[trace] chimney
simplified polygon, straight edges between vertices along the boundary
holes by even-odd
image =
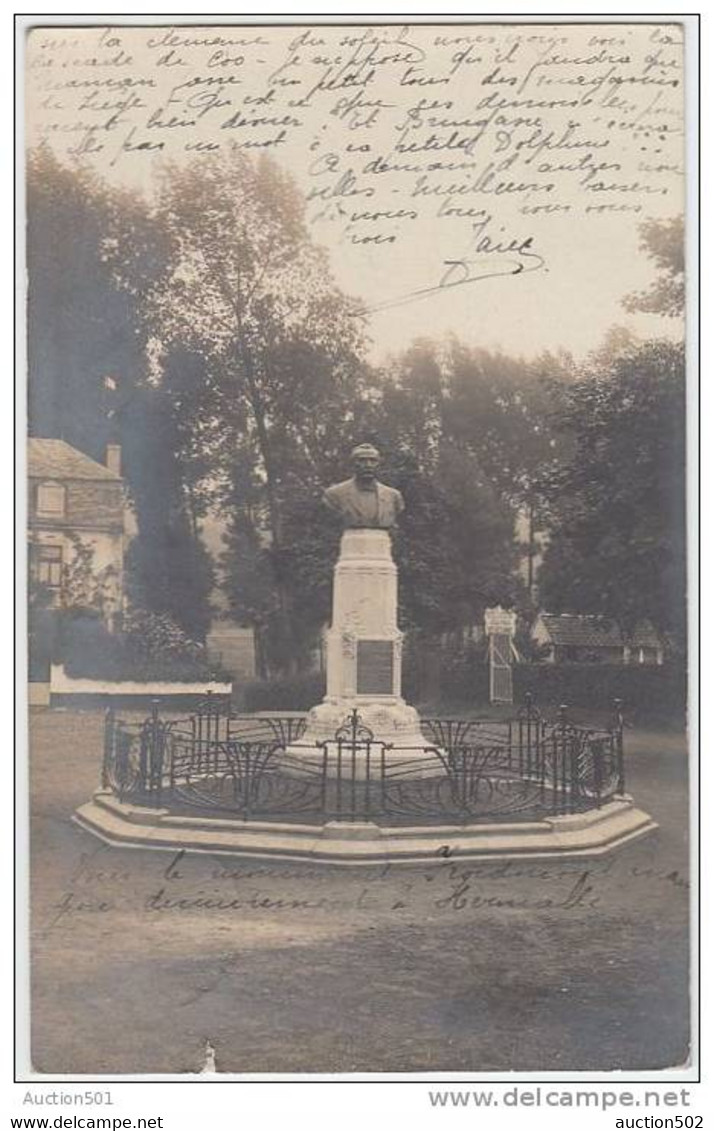
[[[119,476],[121,475],[121,447],[119,444],[111,443],[106,446],[106,465],[107,469]]]

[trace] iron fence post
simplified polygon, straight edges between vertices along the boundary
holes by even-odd
[[[604,779],[603,750],[603,743],[596,741],[591,744],[593,756],[594,784],[596,796],[596,802],[597,808],[601,808],[602,798],[602,788]]]
[[[119,800],[123,802],[129,783],[129,767],[131,755],[131,738],[121,724],[115,730],[115,766]],[[142,735],[140,739],[140,758],[142,757],[144,744]]]
[[[150,760],[151,736],[151,728],[147,725],[148,719],[142,726],[139,743],[139,792],[143,795],[148,793],[148,768]]]
[[[343,739],[338,736],[337,741],[336,781],[335,807],[337,818],[341,817],[342,809],[342,747]]]
[[[177,744],[172,740],[171,744],[168,767],[169,781],[169,791],[172,796],[175,789],[175,781],[176,777],[175,772],[175,761]]]
[[[321,778],[320,785],[320,809],[323,816],[325,816],[327,808],[327,789],[328,767],[328,761],[329,755],[327,742],[317,744],[322,750]]]
[[[536,723],[538,730],[538,745],[536,755],[536,776],[540,786],[540,795],[541,803],[543,803],[545,796],[547,750],[550,741],[551,750],[554,758],[557,748],[557,743],[554,731],[549,740],[547,735],[545,718]]]
[[[580,736],[574,733],[570,736],[569,749],[569,772],[570,778],[569,787],[566,794],[567,798],[567,807],[570,812],[574,812],[577,810],[579,797],[579,761],[578,757],[580,749]]]
[[[350,817],[353,822],[356,820],[356,807],[357,803],[356,798],[357,791],[356,778],[357,742],[355,729],[353,733],[351,744],[351,752],[350,773],[351,779],[350,802]]]
[[[110,780],[109,768],[114,756],[115,744],[115,713],[113,707],[109,706],[105,711],[104,722],[104,745],[101,778],[102,789],[108,789]]]
[[[252,775],[251,756],[251,749],[249,745],[246,745],[244,757],[245,758],[244,773],[245,777],[244,796],[244,815],[246,819],[250,817],[253,808],[252,804],[253,800],[252,793],[254,786]]]
[[[532,777],[534,761],[537,762],[538,750],[538,723],[537,718],[538,714],[533,705],[533,694],[527,691],[525,696],[526,718],[526,740],[524,765],[525,773],[529,779]],[[536,764],[536,775],[538,773]]]
[[[215,725],[212,732],[212,718],[213,714],[212,705],[212,692],[207,689],[205,703],[206,701],[207,731],[207,736],[209,741],[215,740],[217,736],[215,733]]]
[[[624,744],[623,737],[624,721],[622,711],[623,701],[619,698],[615,698],[613,702],[614,714],[613,723],[615,734],[614,736],[617,766],[617,791],[619,795],[623,795],[626,790],[624,756]]]
[[[519,771],[522,775],[525,772],[529,777],[532,771],[533,756],[535,751],[533,731],[533,723],[535,716],[533,705],[533,697],[531,692],[526,692],[524,697],[525,703],[525,710],[519,711],[518,720],[519,750]]]
[[[163,767],[163,730],[159,715],[160,700],[155,698],[152,702],[151,715],[151,740],[149,754],[149,767],[148,785],[150,794],[157,794],[160,801]]]
[[[559,739],[554,761],[555,772],[554,793],[554,801],[559,810],[567,808],[567,782],[566,778],[567,768],[568,742],[567,742],[569,722],[568,715],[568,705],[563,703],[558,708],[558,719]]]

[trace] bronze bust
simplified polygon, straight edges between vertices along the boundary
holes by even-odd
[[[351,457],[354,474],[352,478],[327,488],[323,496],[324,503],[340,517],[345,528],[359,528],[392,529],[405,507],[401,492],[378,481],[375,475],[382,459],[379,452],[372,444],[362,444],[352,450]]]

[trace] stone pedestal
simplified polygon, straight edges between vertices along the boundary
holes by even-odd
[[[375,741],[415,749],[415,755],[426,745],[415,709],[404,702],[401,691],[402,636],[397,623],[397,568],[392,558],[390,534],[384,529],[348,529],[343,532],[339,558],[334,571],[332,621],[327,636],[327,684],[325,700],[310,711],[302,744],[331,740],[355,707],[362,724],[373,732]]]

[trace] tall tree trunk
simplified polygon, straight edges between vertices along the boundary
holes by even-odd
[[[289,598],[283,574],[282,551],[282,520],[277,496],[275,467],[263,400],[255,372],[251,355],[241,336],[240,341],[241,359],[248,387],[249,399],[255,422],[258,445],[266,476],[266,491],[274,561],[274,577],[278,602],[281,627],[289,654],[288,670],[293,675],[298,667]]]
[[[536,551],[534,524],[534,504],[532,500],[529,500],[528,507],[528,538],[527,561],[527,585],[529,600],[534,602],[534,583],[535,579],[534,562]]]

